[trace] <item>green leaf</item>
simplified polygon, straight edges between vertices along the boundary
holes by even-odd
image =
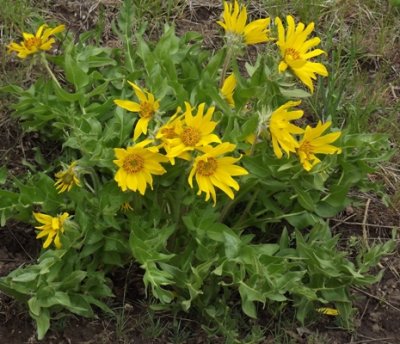
[[[265,178],[271,176],[271,172],[270,171],[267,167],[263,165],[261,156],[245,156],[242,160],[242,162],[244,166],[250,173],[255,175],[261,178]]]
[[[294,183],[292,183],[292,184],[294,188],[300,205],[306,210],[311,211],[315,211],[315,202],[311,196],[310,195],[309,191],[303,190],[301,187]]]
[[[250,317],[254,319],[257,319],[257,315],[256,308],[254,302],[247,300],[242,300],[242,309],[245,314]]]
[[[280,251],[281,250],[289,248],[289,241],[290,243],[288,232],[286,227],[284,227],[279,242]]]
[[[81,282],[85,279],[87,275],[87,271],[74,271],[64,278],[60,287],[64,289],[64,290],[68,290],[78,288]]]
[[[1,166],[0,169],[0,185],[4,184],[5,183],[7,179],[8,171],[6,167],[5,166]]]
[[[331,302],[349,302],[350,300],[349,296],[348,295],[348,288],[346,287],[336,287],[338,288],[326,289],[321,290],[321,293],[324,299]]]
[[[0,227],[4,227],[6,223],[6,212],[4,209],[0,211],[1,214],[0,219]]]
[[[6,85],[8,86],[4,86],[0,87],[0,93],[9,93],[17,95],[21,95],[25,90],[19,86],[15,85]]]
[[[257,251],[258,254],[263,255],[271,256],[273,255],[279,250],[280,246],[277,244],[258,244],[260,245],[256,245],[252,246],[255,247]]]
[[[53,80],[53,86],[55,93],[58,97],[60,99],[69,102],[75,102],[81,99],[81,98],[85,96],[81,93],[70,93],[66,91],[63,88],[59,87]]]
[[[300,89],[290,89],[280,88],[280,91],[284,97],[290,99],[303,98],[307,98],[311,96],[312,95],[308,92],[304,90]]]
[[[229,227],[221,223],[214,223],[206,229],[206,233],[209,238],[215,241],[219,242],[223,242],[225,241],[225,237],[224,233],[231,230]]]
[[[45,308],[49,308],[53,306],[60,305],[61,305],[68,308],[71,304],[69,296],[67,293],[58,291],[53,294],[55,295],[46,295],[46,293],[42,291],[41,291],[40,295],[38,292],[38,298],[37,302],[41,307]]]
[[[106,305],[106,304],[102,302],[90,295],[85,295],[84,297],[87,302],[96,306],[106,313],[113,315],[114,313],[115,312]]]
[[[88,84],[90,80],[88,76],[85,72],[80,66],[78,62],[71,56],[72,48],[67,48],[65,52],[65,56],[64,61],[65,65],[65,74],[68,81],[72,83],[75,87],[77,91],[81,90]]]
[[[308,316],[313,312],[315,308],[313,302],[305,298],[301,298],[301,300],[300,301],[296,303],[296,319],[302,324],[304,324],[307,317]]]
[[[221,66],[223,61],[224,56],[224,52],[221,48],[215,55],[211,57],[206,67],[205,68],[205,72],[207,72],[210,76],[210,78],[213,78],[216,74],[218,70]]]
[[[240,251],[240,248],[242,244],[242,242],[238,236],[232,231],[229,232],[227,231],[224,232],[225,244],[225,253],[226,257],[231,258],[233,258],[237,256]]]
[[[242,308],[245,314],[253,318],[257,318],[256,309],[253,301],[258,301],[264,304],[265,304],[265,298],[263,294],[259,291],[254,288],[251,287],[243,282],[240,282],[239,291],[242,301]]]
[[[109,57],[103,56],[89,56],[87,60],[88,66],[91,68],[102,67],[112,65],[110,66],[115,66],[117,65],[117,61]]]
[[[302,229],[315,224],[319,222],[319,218],[308,212],[304,211],[303,212],[288,214],[283,217],[293,226],[298,229]]]
[[[36,296],[31,297],[28,302],[29,309],[32,314],[36,316],[39,316],[41,311],[41,307],[40,304],[37,299]]]
[[[12,281],[17,282],[29,282],[34,280],[38,277],[38,273],[34,272],[25,272],[27,273],[23,273],[17,276],[12,278]]]
[[[326,218],[333,217],[341,211],[346,205],[345,201],[344,203],[343,201],[343,205],[338,207],[335,207],[326,202],[319,202],[316,206],[316,207],[315,211],[317,215]]]
[[[42,308],[40,313],[39,316],[34,316],[36,323],[37,328],[38,340],[42,340],[46,334],[50,327],[50,314],[48,309]]]
[[[90,304],[86,299],[85,295],[75,294],[71,294],[69,298],[70,302],[70,304],[68,307],[69,310],[74,313],[85,317],[92,317],[94,313]]]
[[[85,96],[88,98],[89,98],[93,97],[97,95],[101,95],[106,93],[110,82],[106,81],[95,88],[91,91],[86,94]]]

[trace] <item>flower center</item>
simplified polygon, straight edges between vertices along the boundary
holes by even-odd
[[[133,174],[138,172],[142,170],[144,166],[144,159],[140,156],[136,154],[132,154],[128,156],[124,159],[123,166],[122,166],[124,170],[130,174]]]
[[[238,32],[237,29],[231,30],[233,29],[227,29],[229,30],[226,34],[226,35],[228,46],[240,46],[242,43],[243,45],[244,36],[242,32]]]
[[[36,37],[32,37],[24,41],[25,47],[29,50],[30,50],[35,47],[38,48],[42,43],[42,42],[41,38]]]
[[[74,181],[74,175],[75,175],[73,171],[67,171],[65,175],[63,176],[62,177],[62,183],[67,184],[72,184]]]
[[[199,161],[197,165],[197,173],[198,173],[203,176],[208,177],[214,174],[218,166],[217,161],[215,158],[210,157],[207,161]]]
[[[292,60],[296,60],[300,59],[300,53],[296,50],[292,48],[287,48],[285,52],[285,59],[288,56],[290,56]]]
[[[148,102],[141,102],[140,105],[140,111],[139,113],[140,117],[144,118],[148,118],[152,117],[152,116],[154,112],[153,104]]]
[[[178,136],[175,131],[173,127],[171,128],[162,128],[161,130],[161,134],[167,139],[172,139],[177,137]]]
[[[185,146],[194,146],[200,141],[201,135],[200,131],[198,129],[190,127],[187,127],[182,133],[180,136],[181,139]]]
[[[309,141],[304,141],[298,149],[300,151],[304,152],[306,155],[308,159],[313,152],[313,147]]]
[[[66,219],[63,219],[62,215],[58,215],[60,216],[57,216],[57,220],[59,224],[59,229],[63,234],[64,232],[64,226],[63,228],[65,220]]]

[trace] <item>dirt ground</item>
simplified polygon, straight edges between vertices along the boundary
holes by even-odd
[[[357,310],[354,330],[350,333],[337,328],[329,317],[322,317],[321,322],[306,326],[285,329],[287,342],[304,344],[315,343],[339,344],[384,343],[396,344],[400,342],[400,245],[398,251],[381,262],[379,268],[385,271],[382,280],[370,288],[352,290]],[[113,276],[115,299],[111,301],[115,309],[121,308],[124,291],[124,286],[128,281],[130,286],[125,297],[123,324],[100,313],[97,319],[85,319],[71,315],[58,321],[53,322],[54,326],[42,343],[170,343],[171,339],[162,335],[157,339],[146,338],[144,326],[140,320],[148,315],[144,295],[140,269],[133,266],[128,275],[124,271]],[[367,236],[368,240],[384,240],[390,237],[391,229],[395,227],[400,228],[400,213],[396,207],[387,207],[374,195],[360,195],[360,200],[365,204],[364,208],[357,209],[349,208],[332,221],[332,225],[341,236],[344,248],[353,236],[361,238]],[[14,175],[22,175],[26,170],[26,162],[33,162],[34,153],[32,148],[41,145],[45,154],[51,156],[55,152],[46,150],[37,134],[23,134],[18,123],[9,117],[9,113],[0,113],[0,159]],[[34,231],[32,227],[16,222],[11,222],[0,230],[0,276],[4,276],[17,267],[34,262],[40,250],[40,243],[34,239]],[[29,343],[37,343],[35,328],[25,307],[0,292],[0,343],[14,344]],[[207,6],[196,5],[193,1],[184,14],[176,20],[177,32],[181,33],[187,30],[196,30],[205,36],[205,45],[212,50],[218,42],[210,38],[216,35],[218,27],[209,23],[215,21],[220,13],[220,8],[212,2]],[[51,9],[53,13],[48,14],[69,25],[71,31],[81,32],[90,28],[97,22],[98,10],[94,2],[61,1]],[[196,322],[182,319],[184,326],[190,333],[184,343],[205,343],[210,342]],[[114,45],[117,40],[112,33],[110,24],[117,10],[118,1],[108,0],[108,7],[104,37],[104,44]],[[272,335],[268,335],[263,343],[278,343]],[[160,315],[161,323],[168,327],[171,320]],[[223,342],[222,338],[214,338],[211,342],[216,343]],[[396,192],[388,187],[389,194]]]

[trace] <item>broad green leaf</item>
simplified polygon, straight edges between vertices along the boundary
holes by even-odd
[[[34,316],[36,323],[37,328],[38,340],[42,340],[49,329],[50,327],[50,317],[49,310],[44,308],[42,308],[40,312],[39,316]]]
[[[87,86],[90,80],[89,77],[84,70],[80,67],[79,63],[75,60],[71,54],[73,50],[70,48],[65,50],[64,58],[65,74],[68,81],[72,83],[75,87],[76,91],[83,90],[85,86]]]
[[[310,93],[301,89],[292,89],[280,88],[280,91],[284,97],[289,99],[306,98],[310,97],[311,95]]]
[[[34,296],[28,300],[28,304],[30,312],[34,315],[39,317],[41,310],[40,302],[38,302],[37,298]]]
[[[34,280],[38,277],[38,273],[34,272],[25,272],[27,273],[23,273],[11,279],[15,282],[29,282]]]

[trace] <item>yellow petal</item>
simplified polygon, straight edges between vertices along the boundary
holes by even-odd
[[[133,88],[136,95],[140,101],[141,102],[147,102],[148,99],[147,98],[145,94],[140,87],[133,83],[129,81],[128,82]]]
[[[140,104],[138,104],[138,103],[126,100],[122,100],[118,99],[113,102],[118,106],[129,111],[134,112],[139,112],[140,110]]]
[[[285,71],[286,71],[286,70],[288,67],[287,63],[283,61],[281,61],[278,67],[278,71],[281,73]]]
[[[41,38],[43,31],[47,26],[48,25],[44,24],[40,26],[37,31],[35,37],[40,38]]]
[[[33,214],[36,220],[41,223],[44,224],[51,224],[52,222],[53,217],[42,213],[36,213],[34,212]]]
[[[323,315],[337,316],[339,315],[339,311],[336,309],[331,308],[327,307],[322,307],[324,308],[319,308],[315,310],[319,313],[325,314]]]
[[[142,133],[146,135],[147,133],[147,129],[150,118],[140,118],[137,123],[135,127],[133,140],[136,141]]]
[[[24,32],[22,34],[25,41],[35,37],[33,34]]]
[[[57,234],[56,233],[55,231],[51,232],[50,232],[47,238],[43,244],[43,248],[47,248],[51,243],[53,241],[53,237]]]
[[[57,233],[54,240],[54,243],[57,249],[61,249],[62,247],[61,240],[60,242],[60,237],[59,233]]]

